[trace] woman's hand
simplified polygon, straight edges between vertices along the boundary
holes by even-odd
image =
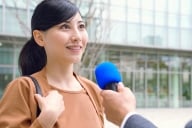
[[[35,97],[41,110],[41,112],[38,118],[39,123],[41,124],[43,128],[52,128],[56,122],[58,118],[65,109],[64,103],[63,96],[58,93],[58,91],[50,91],[46,97],[42,97],[41,95],[37,94],[35,94]]]

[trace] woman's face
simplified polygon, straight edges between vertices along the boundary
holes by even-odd
[[[44,32],[42,32],[43,42],[44,42],[43,45],[45,49],[47,56],[48,62],[49,60],[57,62],[74,63],[75,63],[80,61],[83,53],[86,47],[88,40],[88,35],[85,26],[85,24],[82,19],[79,13],[77,13],[77,14],[65,22],[64,22],[53,27]]]

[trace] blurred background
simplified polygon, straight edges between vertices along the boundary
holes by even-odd
[[[80,9],[82,16],[87,24],[87,29],[89,36],[89,43],[81,62],[76,67],[76,72],[94,81],[95,82],[94,69],[97,64],[103,61],[111,61],[117,65],[122,75],[124,84],[132,89],[137,99],[137,107],[139,112],[152,120],[164,128],[172,126],[176,124],[175,128],[181,128],[192,116],[190,116],[192,104],[192,18],[192,0],[107,0],[72,0]],[[31,36],[30,21],[34,8],[42,0],[0,0],[0,97],[2,96],[4,89],[9,82],[20,75],[18,67],[18,56],[21,49],[24,44]],[[112,124],[107,123],[107,127],[117,127]]]

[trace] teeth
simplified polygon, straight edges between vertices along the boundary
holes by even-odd
[[[70,46],[67,48],[75,50],[78,50],[82,47],[78,46]]]

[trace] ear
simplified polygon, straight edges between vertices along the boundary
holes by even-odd
[[[43,32],[38,30],[34,30],[33,33],[33,35],[34,39],[39,46],[43,47],[45,43],[43,39]]]

